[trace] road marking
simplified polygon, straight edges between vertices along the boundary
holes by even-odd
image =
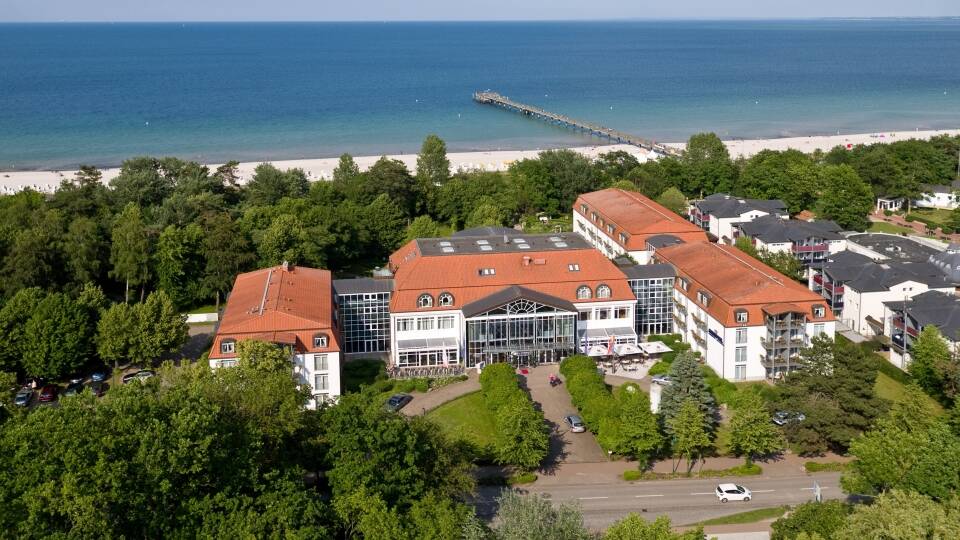
[[[754,490],[751,492],[756,493],[767,493],[774,492],[777,490],[769,489],[767,490]]]
[[[596,497],[581,497],[577,499],[580,500],[591,500],[604,499],[608,499],[608,497],[606,496],[598,496]]]
[[[817,488],[799,488],[802,490],[806,490],[813,491]],[[828,486],[824,487],[820,487],[821,490],[832,489]]]
[[[700,492],[696,493],[691,493],[691,495],[713,495],[716,493],[714,492]]]
[[[656,497],[662,497],[665,495],[661,494],[649,494],[645,495],[635,495],[635,498],[639,498]]]

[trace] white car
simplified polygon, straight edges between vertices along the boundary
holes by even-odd
[[[564,417],[564,421],[570,426],[570,431],[574,433],[581,433],[586,431],[586,427],[581,418],[577,415],[568,415]]]
[[[651,378],[651,383],[656,384],[663,386],[672,384],[672,380],[670,376],[665,374],[663,375],[656,375]]]
[[[725,503],[729,501],[742,501],[746,502],[751,500],[751,491],[745,487],[730,483],[726,483],[724,484],[719,484],[716,489],[716,495],[721,503]]]

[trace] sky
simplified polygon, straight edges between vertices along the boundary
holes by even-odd
[[[318,21],[489,20],[650,19],[677,19],[868,17],[927,17],[960,16],[960,0],[753,0],[398,0],[169,0],[149,1],[127,0],[0,0],[0,21],[39,21],[46,22],[69,21]]]

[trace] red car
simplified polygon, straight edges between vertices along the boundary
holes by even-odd
[[[58,391],[58,387],[54,385],[49,385],[49,384],[42,387],[39,393],[39,402],[52,402],[57,399]]]

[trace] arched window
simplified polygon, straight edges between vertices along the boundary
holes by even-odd
[[[453,306],[454,302],[454,297],[449,292],[443,292],[438,297],[438,305],[442,307],[448,307]]]
[[[613,295],[611,289],[607,284],[602,284],[597,287],[596,294],[597,298],[609,298]]]
[[[423,294],[418,297],[417,304],[417,308],[429,308],[433,306],[433,297],[428,294]]]
[[[592,291],[588,286],[582,285],[577,289],[576,294],[577,299],[590,299],[592,296]]]

